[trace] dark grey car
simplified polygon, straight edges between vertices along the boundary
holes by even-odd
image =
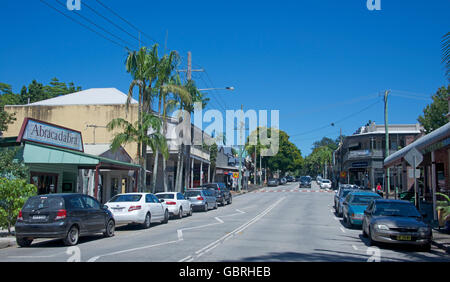
[[[224,183],[210,183],[202,185],[202,188],[213,189],[215,190],[216,194],[217,202],[224,206],[227,204],[231,204],[232,202],[232,195],[230,191],[226,186]]]
[[[204,189],[200,188],[198,189],[190,189],[185,192],[185,198],[189,200],[191,202],[193,210],[201,210],[206,212],[210,209],[216,209],[218,208],[218,204],[216,199],[215,192],[213,189]]]
[[[105,237],[110,237],[114,235],[115,223],[112,213],[92,197],[80,194],[51,194],[30,197],[25,204],[19,214],[15,227],[16,239],[19,246],[26,247],[30,245],[35,238],[54,238],[63,239],[64,243],[69,246],[76,245],[80,236],[89,235],[97,233],[103,233]]]
[[[416,208],[411,202],[399,200],[395,200],[377,199],[372,202],[365,211],[362,224],[363,236],[368,237],[370,246],[379,243],[405,244],[422,246],[426,250],[431,249],[432,232],[431,228],[428,224],[424,222],[424,217],[420,214]]]

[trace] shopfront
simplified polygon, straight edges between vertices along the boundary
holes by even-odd
[[[29,182],[37,187],[38,194],[61,193],[81,193],[88,194],[104,201],[112,193],[107,193],[103,187],[105,183],[100,171],[126,171],[125,176],[129,174],[130,178],[125,178],[125,187],[133,182],[134,186],[132,190],[137,190],[137,182],[134,178],[140,168],[139,165],[119,161],[84,153],[81,133],[77,131],[41,121],[27,118],[23,122],[22,128],[17,137],[0,138],[0,144],[1,148],[18,148],[17,158],[21,159],[29,169]],[[123,178],[117,178],[117,192],[121,191]]]

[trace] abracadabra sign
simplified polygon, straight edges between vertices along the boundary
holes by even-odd
[[[30,118],[25,118],[22,126],[21,130],[17,139],[18,142],[26,141],[30,141],[62,148],[74,150],[82,152],[84,151],[81,132],[53,124]]]

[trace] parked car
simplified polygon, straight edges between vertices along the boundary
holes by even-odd
[[[191,203],[194,210],[202,210],[206,212],[210,209],[217,209],[218,205],[215,194],[215,191],[212,189],[207,189],[198,188],[194,189],[190,189],[185,192],[185,198],[188,199]]]
[[[150,193],[125,193],[116,195],[105,204],[112,213],[117,225],[136,224],[141,224],[143,228],[149,228],[152,222],[168,223],[169,218],[169,209],[163,200],[159,200],[156,196]]]
[[[169,212],[169,215],[173,217],[175,216],[180,219],[184,216],[191,216],[192,214],[192,205],[190,201],[186,199],[182,193],[176,192],[162,192],[160,193],[156,193],[155,195],[159,200],[163,200],[167,207]]]
[[[280,185],[283,185],[287,183],[287,182],[286,178],[282,177],[284,178],[280,178],[280,179],[279,182],[280,180]]]
[[[430,225],[424,222],[424,216],[422,216],[411,202],[399,200],[375,199],[364,212],[362,227],[363,236],[367,237],[369,241],[369,245],[375,245],[378,243],[405,244],[421,246],[426,250],[431,250],[432,231]]]
[[[299,181],[299,188],[307,187],[305,188],[311,188],[311,178],[306,176],[302,176]]]
[[[339,217],[342,216],[342,204],[348,194],[349,193],[353,191],[358,191],[354,189],[341,189],[337,191],[334,198],[334,207],[336,212]]]
[[[204,188],[208,188],[213,189],[217,192],[216,193],[217,202],[224,206],[227,204],[231,204],[232,202],[232,195],[230,191],[226,186],[224,183],[208,183],[210,184],[205,184],[201,186]]]
[[[53,238],[62,239],[65,245],[72,246],[77,244],[80,236],[90,235],[102,232],[105,237],[110,237],[114,236],[115,228],[115,221],[111,212],[100,204],[97,200],[89,196],[80,194],[53,194],[49,195],[42,195],[30,197],[26,202],[19,213],[15,226],[15,233],[17,244],[22,247],[29,247],[35,238]]]
[[[345,199],[342,204],[343,216],[344,223],[349,227],[357,226],[361,226],[364,212],[372,200],[382,198],[377,193],[369,192],[355,192],[355,191],[347,194]]]
[[[320,188],[323,189],[331,189],[331,181],[327,179],[322,179],[320,184]]]
[[[279,184],[279,183],[278,179],[277,179],[271,178],[273,179],[269,179],[267,183],[269,187],[271,187],[278,186]]]
[[[286,179],[287,182],[294,182],[295,180],[293,176],[287,176]]]

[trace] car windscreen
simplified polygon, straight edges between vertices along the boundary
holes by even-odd
[[[300,181],[304,182],[308,182],[311,180],[307,177],[302,177],[301,176]]]
[[[174,196],[176,195],[172,194],[156,194],[155,196],[159,199],[174,199]]]
[[[402,203],[386,202],[384,203],[377,203],[376,206],[374,213],[375,216],[389,216],[410,217],[420,217],[420,213],[417,210],[413,204],[407,203]]]
[[[201,191],[187,191],[186,193],[185,191],[185,196],[188,197],[194,197],[199,196],[201,195]]]
[[[341,193],[341,197],[344,198],[348,195],[348,193],[352,192],[352,190],[342,190]]]
[[[351,200],[350,204],[355,205],[369,205],[372,200],[378,198],[380,198],[380,196],[376,195],[353,195],[353,199]]]
[[[37,196],[39,197],[35,197],[29,198],[23,208],[24,211],[50,210],[56,210],[65,209],[64,200],[62,197],[55,197]]]
[[[112,198],[109,202],[137,202],[141,200],[142,196],[143,195],[135,194],[124,194],[122,195],[117,195]]]
[[[323,183],[330,183],[330,180],[322,180]]]
[[[222,189],[226,189],[227,188],[225,184],[223,183],[218,183],[219,188]]]

